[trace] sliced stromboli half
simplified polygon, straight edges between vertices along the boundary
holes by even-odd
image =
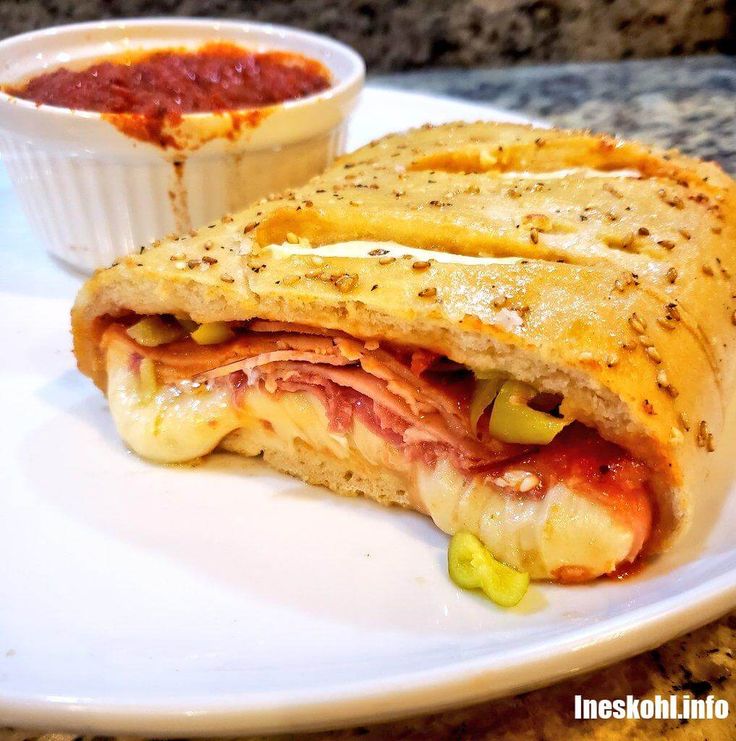
[[[78,365],[106,392],[120,434],[136,453],[168,463],[199,457],[218,447],[249,456],[261,454],[274,467],[342,494],[361,494],[425,512],[447,533],[469,529],[501,560],[540,579],[582,581],[611,573],[667,546],[687,523],[732,383],[731,336],[735,331],[731,257],[725,243],[732,235],[732,182],[715,167],[589,135],[500,125],[449,125],[385,138],[343,159],[299,191],[262,203],[189,236],[163,241],[94,276],[81,291],[72,315]]]

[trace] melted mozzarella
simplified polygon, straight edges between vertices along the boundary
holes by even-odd
[[[141,398],[137,373],[131,371],[127,349],[113,343],[108,352],[108,396],[113,418],[123,439],[136,453],[158,462],[183,462],[210,453],[232,430],[256,426],[280,445],[295,446],[297,441],[343,460],[357,457],[401,475],[416,507],[430,515],[439,528],[450,534],[464,529],[478,535],[498,559],[539,579],[553,578],[559,568],[582,567],[592,576],[608,573],[625,560],[633,544],[633,532],[619,523],[605,507],[559,483],[542,497],[510,495],[478,477],[467,477],[443,460],[434,468],[409,460],[396,448],[355,419],[351,431],[341,435],[330,431],[323,404],[309,393],[289,393],[275,396],[257,387],[246,389],[237,408],[231,403],[230,392],[224,384],[209,388],[186,382],[161,387],[151,399]]]
[[[574,175],[586,178],[620,178],[639,179],[643,176],[639,170],[633,169],[623,169],[607,171],[584,167],[572,167],[550,171],[506,171],[498,174],[501,178],[542,180],[551,179],[562,179]]]
[[[488,257],[464,255],[407,246],[391,241],[377,241],[353,240],[315,247],[311,247],[288,243],[270,245],[267,249],[277,256],[301,255],[339,258],[343,257],[371,259],[377,260],[383,257],[391,256],[398,259],[407,254],[418,260],[431,260],[442,263],[475,265],[510,264],[519,262],[524,258],[518,257]],[[381,250],[380,254],[370,255],[377,250]]]

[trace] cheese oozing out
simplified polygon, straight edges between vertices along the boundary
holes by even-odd
[[[485,478],[463,474],[445,460],[432,467],[420,461],[411,461],[355,418],[347,433],[332,433],[322,401],[308,392],[271,394],[258,385],[250,386],[239,394],[237,406],[227,384],[199,384],[188,381],[159,386],[154,394],[141,394],[139,377],[126,346],[113,342],[108,349],[107,360],[109,405],[119,433],[130,448],[143,457],[160,462],[184,462],[210,453],[231,432],[242,429],[256,430],[263,447],[293,450],[297,444],[357,465],[367,463],[395,473],[406,482],[405,487],[417,509],[430,515],[439,528],[449,534],[465,529],[477,535],[498,559],[517,569],[527,571],[534,579],[555,579],[567,571],[580,570],[589,578],[608,573],[626,560],[633,543],[633,533],[604,506],[562,484],[555,484],[543,497],[508,495]]]

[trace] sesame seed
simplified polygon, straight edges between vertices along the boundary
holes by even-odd
[[[431,298],[437,296],[437,289],[434,287],[428,287],[418,292],[418,296],[424,298]]]
[[[319,269],[315,269],[306,272],[304,277],[311,279],[315,279],[320,277],[322,271]]]
[[[392,263],[396,260],[396,258],[392,256],[384,256],[379,258],[379,261],[378,261],[380,265],[386,265]]]
[[[731,315],[731,320],[732,324],[736,326],[736,311],[734,311]]]
[[[300,278],[298,275],[288,275],[283,278],[282,283],[287,286],[291,286],[296,284]]]
[[[696,442],[699,447],[703,447],[706,445],[707,437],[709,432],[706,420],[701,420],[698,426],[696,437]]]
[[[537,228],[533,227],[530,231],[530,239],[533,244],[537,244],[539,240],[539,232]]]
[[[641,236],[649,236],[650,232],[648,228],[644,227],[640,227],[637,231],[638,235]]]
[[[388,250],[380,248],[375,248],[368,252],[369,256],[380,256],[388,254]]]
[[[642,406],[645,412],[646,413],[650,415],[654,415],[655,413],[654,407],[648,399],[644,399],[642,403]]]
[[[227,273],[223,273],[220,277],[221,281],[222,281],[226,283],[233,283],[234,279],[231,275]]]
[[[425,270],[430,267],[430,261],[415,261],[412,265],[413,270],[421,271]]]
[[[170,261],[178,261],[185,260],[186,258],[185,254],[181,253],[177,253],[170,256]]]
[[[221,222],[224,223],[230,223],[234,220],[232,215],[228,214],[227,214],[222,217]]]
[[[674,242],[670,240],[666,240],[662,239],[664,240],[659,240],[658,239],[657,244],[668,250],[672,250],[675,246]]]
[[[702,420],[699,424],[696,437],[696,442],[699,447],[705,447],[708,452],[713,452],[715,449],[715,443],[713,435],[709,429],[706,421]]]
[[[606,364],[609,368],[617,365],[619,361],[619,356],[614,353],[610,353],[606,358]]]
[[[676,282],[678,275],[676,268],[670,267],[666,273],[666,277],[669,283],[673,284]]]
[[[206,255],[202,257],[202,262],[211,265],[215,264],[219,261],[217,259],[208,255]]]
[[[690,431],[690,426],[688,418],[684,412],[680,412],[678,415],[678,421],[682,428],[686,431]]]
[[[651,339],[648,335],[643,334],[639,336],[639,342],[644,348],[650,347],[653,345],[653,341]]]
[[[292,232],[288,232],[286,236],[286,241],[291,244],[297,244],[299,243],[299,239],[297,235],[296,234]]]
[[[629,322],[632,328],[636,333],[641,334],[645,333],[646,327],[646,321],[635,313],[631,313],[633,314],[629,317]]]
[[[660,326],[668,331],[674,331],[676,327],[676,323],[670,319],[666,317],[658,317],[657,322]]]
[[[493,303],[494,307],[499,308],[501,308],[507,301],[507,297],[505,296],[498,296],[493,299],[492,303]]]
[[[711,266],[707,264],[703,264],[702,267],[702,272],[707,276],[712,276],[714,275],[714,271],[712,267],[713,266]]]
[[[529,474],[522,480],[519,486],[519,492],[525,493],[536,487],[540,482],[539,478],[533,474]]]
[[[309,255],[309,263],[315,266],[319,266],[321,265],[325,262],[324,261],[322,257],[318,255],[311,255],[310,257]]]
[[[660,364],[662,362],[662,358],[657,350],[654,346],[648,346],[645,350],[650,359],[656,364]]]
[[[584,362],[593,360],[593,356],[592,352],[586,351],[579,353],[578,358],[581,362]]]
[[[343,293],[346,293],[354,289],[358,283],[358,276],[355,274],[345,274],[336,280],[335,284],[339,291]]]
[[[187,263],[183,260],[179,260],[174,263],[174,267],[177,269],[181,270],[186,268],[187,267]]]

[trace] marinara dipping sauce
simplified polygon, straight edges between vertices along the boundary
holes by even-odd
[[[164,120],[175,125],[183,114],[233,111],[263,107],[304,97],[328,89],[331,84],[329,71],[319,62],[296,53],[278,51],[254,52],[231,43],[209,43],[196,50],[164,49],[105,60],[81,70],[62,68],[36,76],[20,86],[4,88],[8,94],[37,103],[108,114],[128,114],[147,121],[148,125],[129,132],[136,137],[155,142]],[[163,147],[171,144],[166,141],[158,141]]]

